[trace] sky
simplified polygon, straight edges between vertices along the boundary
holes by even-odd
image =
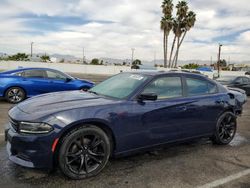
[[[160,7],[162,0],[21,0],[0,0],[0,52],[11,54],[19,52],[30,53],[30,43],[34,41],[33,48],[34,53],[39,53],[73,55],[77,57],[82,57],[82,49],[85,48],[85,55],[87,59],[104,57],[124,59],[131,58],[131,48],[135,48],[135,58],[151,61],[156,53],[156,59],[163,59],[162,40],[163,34],[160,28],[160,20],[162,15]],[[217,59],[218,49],[218,43],[223,44],[222,51],[222,58],[232,61],[250,61],[250,11],[249,0],[239,0],[235,1],[223,0],[188,0],[188,4],[191,10],[197,14],[197,20],[194,27],[189,31],[181,48],[179,58],[182,60],[188,60],[195,59],[204,60]],[[169,39],[171,43],[173,37],[172,33]],[[174,0],[174,5],[178,2]]]

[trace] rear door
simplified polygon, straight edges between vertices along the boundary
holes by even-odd
[[[190,138],[203,135],[211,134],[214,132],[217,119],[219,114],[223,112],[224,108],[224,104],[223,100],[224,94],[218,93],[218,89],[215,83],[211,82],[204,78],[200,77],[192,77],[186,76],[185,82],[186,108],[187,108],[185,113],[187,120],[183,126],[181,131],[182,133],[182,137],[186,138]]]
[[[46,72],[45,70],[35,69],[30,69],[32,70],[27,70],[23,71],[22,75],[24,83],[27,88],[29,96],[30,95],[34,95],[46,93],[51,91],[51,88],[49,82],[46,78]]]

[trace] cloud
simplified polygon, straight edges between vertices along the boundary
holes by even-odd
[[[0,51],[10,53],[15,53],[20,51],[28,53],[30,42],[34,41],[34,49],[35,53],[54,53],[69,54],[81,57],[82,49],[84,46],[88,60],[95,57],[107,57],[125,59],[131,57],[131,47],[136,48],[135,57],[145,60],[152,60],[155,51],[159,59],[163,58],[162,41],[162,34],[159,23],[161,16],[161,0],[115,0],[37,0],[31,1],[9,0],[3,0],[1,7],[0,18],[1,23],[0,28]],[[211,56],[216,59],[218,48],[218,43],[223,42],[222,56],[226,58],[230,56],[232,60],[238,61],[245,60],[249,60],[250,55],[247,51],[250,46],[249,32],[250,30],[250,10],[247,0],[230,1],[224,0],[212,0],[205,3],[201,0],[192,0],[189,3],[191,9],[197,13],[197,21],[194,28],[190,30],[181,48],[180,59],[196,59],[209,60]],[[169,40],[172,41],[172,35]]]

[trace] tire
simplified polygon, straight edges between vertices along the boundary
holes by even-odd
[[[111,150],[111,144],[109,139],[106,133],[101,129],[95,126],[91,125],[85,125],[68,133],[63,139],[59,151],[58,162],[59,160],[59,167],[63,174],[71,179],[83,179],[95,176],[101,172],[106,165],[109,159]]]
[[[235,135],[237,128],[237,119],[235,115],[231,112],[224,112],[219,118],[216,125],[216,130],[214,135],[212,139],[215,144],[222,145],[226,145],[230,143],[233,139]]]
[[[13,103],[14,104],[18,103],[22,101],[26,98],[26,94],[24,90],[22,88],[18,87],[12,87],[8,89],[5,93],[5,98],[9,103]]]
[[[87,87],[83,87],[79,89],[82,91],[87,91],[91,88]]]

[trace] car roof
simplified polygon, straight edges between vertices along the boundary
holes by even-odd
[[[34,67],[32,68],[20,68],[12,70],[1,72],[1,73],[5,74],[3,73],[9,74],[13,73],[20,72],[28,70],[52,70],[57,71],[59,70],[48,68],[41,68],[35,67],[37,68]]]
[[[204,78],[206,78],[206,76],[202,74],[195,73],[189,72],[179,70],[175,71],[177,70],[172,70],[168,71],[136,71],[128,72],[134,74],[139,74],[151,76],[166,75],[171,75],[169,74],[174,75],[172,74],[177,75],[186,75],[199,77]]]

